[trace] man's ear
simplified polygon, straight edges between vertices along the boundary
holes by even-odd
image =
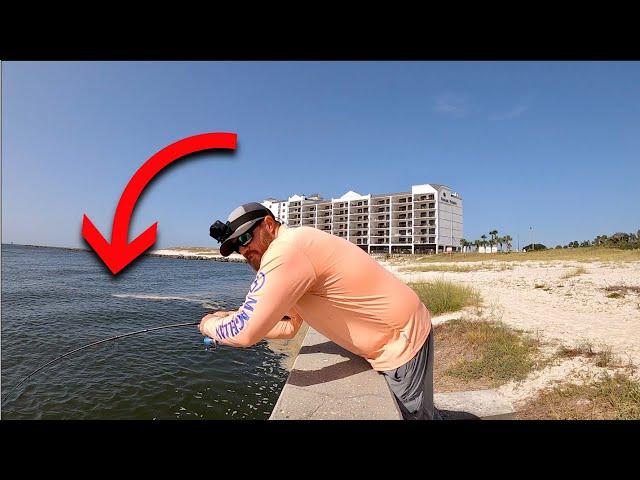
[[[274,233],[275,233],[275,230],[276,224],[274,220],[271,216],[266,216],[264,222],[265,222],[267,227],[268,227],[269,232]]]

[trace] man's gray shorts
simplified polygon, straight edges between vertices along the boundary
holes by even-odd
[[[395,369],[380,372],[384,377],[395,396],[398,405],[405,420],[431,420],[439,418],[437,411],[434,407],[433,396],[433,327],[425,343],[419,351],[410,361]]]

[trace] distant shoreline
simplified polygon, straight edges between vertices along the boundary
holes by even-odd
[[[1,245],[2,247],[9,246],[16,246],[36,248],[51,248],[68,250],[79,251],[89,251],[91,250],[85,248],[69,247],[50,246],[46,245],[19,244],[15,243],[2,243]]]
[[[244,258],[237,258],[234,256],[224,257],[218,253],[213,253],[209,255],[199,255],[191,253],[188,249],[173,250],[161,249],[155,252],[146,252],[141,255],[146,256],[191,260],[208,260],[220,262],[243,263],[247,262]],[[10,246],[16,246],[34,248],[48,248],[75,251],[88,252],[92,252],[92,250],[87,248],[71,247],[65,247],[41,245],[6,243],[2,243],[1,247]],[[158,252],[162,252],[163,250],[175,252],[176,253],[156,253]],[[195,247],[193,249],[204,250],[202,247]]]

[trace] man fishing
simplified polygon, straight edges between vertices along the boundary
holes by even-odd
[[[204,316],[199,325],[201,333],[222,344],[237,347],[248,347],[264,339],[291,339],[305,320],[313,328],[343,348],[366,359],[375,370],[383,374],[395,396],[404,419],[435,419],[438,415],[433,403],[433,338],[430,313],[415,292],[379,264],[364,251],[349,241],[311,227],[290,228],[278,222],[268,208],[258,203],[248,203],[233,210],[225,223],[218,221],[211,226],[210,235],[221,243],[219,252],[225,257],[235,251],[243,255],[257,273],[243,304],[237,311],[218,312]]]

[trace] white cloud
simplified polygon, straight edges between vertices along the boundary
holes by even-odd
[[[469,106],[465,97],[460,95],[447,93],[440,95],[435,98],[435,110],[444,114],[456,117],[464,117],[469,111]]]

